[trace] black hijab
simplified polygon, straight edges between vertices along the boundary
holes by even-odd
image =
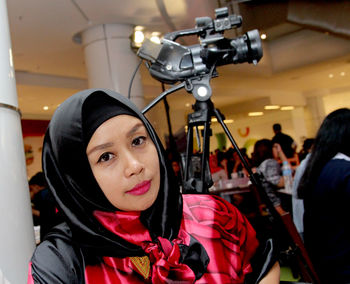
[[[149,231],[152,238],[162,237],[171,240],[177,237],[182,217],[182,198],[173,173],[165,158],[163,147],[153,128],[137,107],[124,97],[112,91],[103,89],[91,89],[77,93],[62,103],[56,111],[50,123],[44,139],[43,156],[43,168],[49,187],[57,202],[59,209],[65,216],[68,224],[73,234],[73,241],[77,242],[82,248],[101,256],[115,256],[120,257],[145,255],[141,248],[126,241],[107,230],[93,217],[93,210],[99,210],[113,212],[117,210],[107,199],[98,185],[91,170],[86,153],[86,147],[93,133],[103,122],[112,117],[121,114],[128,114],[139,118],[144,124],[158,152],[161,178],[159,194],[153,205],[141,214],[141,221]]]

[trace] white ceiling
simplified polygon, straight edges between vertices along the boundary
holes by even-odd
[[[263,43],[264,55],[257,67],[248,64],[228,65],[218,68],[219,77],[212,80],[213,95],[212,99],[217,107],[264,98],[271,102],[281,102],[287,104],[302,105],[305,97],[328,94],[350,92],[350,42],[347,27],[343,28],[344,33],[340,34],[338,29],[333,33],[334,27],[328,18],[323,17],[327,14],[320,4],[313,7],[304,6],[302,15],[295,16],[295,1],[233,1],[193,0],[70,0],[7,0],[19,104],[24,118],[41,119],[49,119],[54,109],[66,98],[78,91],[87,87],[87,77],[82,46],[73,41],[73,36],[90,26],[103,23],[127,23],[146,26],[149,30],[155,30],[164,33],[171,31],[195,27],[195,17],[214,16],[214,9],[218,7],[218,3],[225,4],[243,16],[243,26],[237,32],[245,32],[250,29],[257,28],[268,35],[268,39]],[[145,96],[149,101],[160,93],[159,83],[150,77],[145,67],[141,67],[141,72]],[[169,105],[175,109],[184,108],[185,101],[194,101],[188,93],[169,96]],[[340,9],[334,4],[326,9],[330,12],[338,13],[344,18],[350,9]],[[234,37],[236,31],[228,31],[226,37]],[[315,16],[315,7],[320,8],[319,17]],[[45,104],[50,107],[48,111],[41,109]],[[307,23],[309,10],[312,24]],[[315,25],[315,18],[321,25]],[[329,74],[333,74],[333,78],[329,78]],[[304,17],[301,21],[297,16]],[[346,72],[342,77],[341,72]]]

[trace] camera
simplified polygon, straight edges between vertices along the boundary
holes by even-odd
[[[232,39],[224,38],[224,31],[234,28],[240,27],[242,23],[242,18],[238,15],[229,15],[227,6],[215,10],[215,19],[208,17],[202,17],[196,18],[196,26],[192,29],[182,30],[169,33],[164,36],[160,45],[147,40],[138,51],[138,56],[147,61],[147,65],[151,76],[163,83],[169,84],[173,84],[184,81],[193,81],[195,84],[202,80],[208,80],[203,85],[208,85],[211,78],[217,76],[215,67],[233,63],[234,64],[242,63],[246,62],[256,64],[261,58],[263,54],[260,37],[258,30],[249,31],[243,35]],[[192,35],[198,35],[199,39],[199,44],[188,46],[184,46],[175,41],[180,37],[189,36]],[[197,93],[199,88],[197,85]],[[208,96],[204,96],[206,100]]]
[[[192,107],[194,112],[188,115],[188,122],[186,156],[182,159],[183,175],[183,193],[207,193],[213,183],[209,166],[209,142],[211,118],[215,117],[223,127],[233,146],[238,149],[238,147],[223,121],[223,115],[214,106],[210,99],[212,91],[210,85],[211,78],[218,76],[216,67],[228,64],[249,63],[257,64],[263,55],[259,32],[255,29],[233,39],[225,38],[224,31],[242,26],[242,17],[238,15],[229,15],[228,7],[215,9],[215,19],[208,17],[196,18],[195,28],[171,32],[165,35],[160,45],[146,40],[138,51],[138,56],[145,60],[151,76],[162,83],[175,85],[164,91],[141,111],[146,112],[167,95],[180,89],[184,88],[195,97],[196,102]],[[188,46],[182,45],[175,41],[179,38],[192,35],[198,35],[199,44]],[[201,149],[199,155],[193,153],[193,135],[196,130],[197,141],[201,140],[198,130],[199,126],[203,126]],[[248,167],[242,155],[239,155],[244,165]]]

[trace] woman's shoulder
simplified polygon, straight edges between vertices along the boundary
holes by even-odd
[[[224,282],[233,283],[236,276],[242,277],[251,271],[250,260],[257,248],[259,243],[256,237],[256,233],[246,217],[232,204],[218,196],[201,194],[187,194],[183,196],[183,216],[182,229],[203,245],[210,259],[207,271],[206,277],[203,283],[214,283],[215,275],[222,274],[231,279]],[[242,279],[236,279],[236,283],[243,283]]]
[[[265,159],[257,168],[257,170],[261,172],[265,172],[266,170],[267,169],[280,167],[279,166],[278,162],[275,159],[271,158],[267,158],[269,159]]]
[[[229,209],[233,210],[237,210],[235,206],[234,206],[230,203],[222,198],[216,195],[212,194],[184,194],[183,197],[184,205],[191,207],[204,207],[210,209],[221,210],[225,210],[225,211]]]
[[[221,210],[225,211],[230,210],[237,211],[239,212],[237,208],[231,203],[222,198],[217,195],[213,194],[183,194],[183,199],[184,205],[194,207],[200,207],[211,208],[217,210]]]
[[[350,167],[350,157],[347,156],[343,154],[339,153],[336,156],[328,162],[329,165],[334,166],[338,166],[342,168],[349,169]]]
[[[349,179],[350,175],[350,160],[347,156],[343,155],[346,159],[341,156],[339,157],[338,155],[332,159],[326,163],[326,164],[322,170],[322,174],[325,175],[329,175],[334,179],[338,179],[340,178],[345,179]]]
[[[33,279],[41,283],[84,283],[84,260],[80,249],[72,240],[72,235],[68,226],[64,223],[55,227],[39,245],[35,250],[31,260],[31,274]]]
[[[187,225],[195,226],[195,224],[202,226],[206,226],[210,227],[215,224],[215,228],[218,224],[223,230],[231,230],[232,228],[249,227],[249,231],[251,229],[248,220],[244,216],[234,205],[220,197],[215,195],[205,194],[184,194],[183,197],[183,217],[185,222],[187,222]]]
[[[267,166],[279,166],[278,160],[277,162],[275,159],[271,158],[268,159],[267,159],[261,164],[265,164]]]

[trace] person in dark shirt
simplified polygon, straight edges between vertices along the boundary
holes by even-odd
[[[276,193],[277,189],[284,187],[284,180],[281,174],[281,169],[279,164],[275,158],[275,154],[283,156],[283,160],[287,160],[286,159],[285,155],[281,149],[280,145],[273,145],[271,140],[267,139],[261,139],[256,142],[254,146],[254,150],[252,156],[253,164],[257,172],[263,176],[263,177],[270,186],[266,187],[265,190],[268,197],[278,213],[281,215],[285,214],[285,210],[282,208],[281,201],[279,197]],[[274,150],[278,146],[278,151]]]
[[[296,144],[294,140],[288,135],[282,132],[282,128],[280,124],[276,122],[273,126],[273,130],[275,134],[273,138],[272,139],[272,144],[276,143],[280,145],[283,151],[287,158],[293,158],[295,153],[296,148]]]
[[[350,228],[349,224],[350,214],[349,208],[350,200],[350,109],[346,108],[342,108],[330,113],[324,120],[318,132],[309,158],[303,175],[299,183],[298,192],[299,197],[303,198],[305,211],[303,220],[304,222],[304,235],[305,245],[308,252],[322,283],[350,283]]]
[[[58,224],[62,222],[62,218],[58,211],[57,211],[54,199],[51,193],[48,189],[44,174],[43,172],[38,172],[30,179],[29,183],[30,191],[34,193],[32,200],[33,206],[32,208],[34,225],[40,225],[40,240],[42,241],[51,228]]]
[[[29,187],[31,200],[33,220],[34,226],[36,226],[40,225],[40,209],[42,201],[40,197],[40,192],[45,189],[46,185],[43,172],[38,172],[30,178],[29,183],[28,181]]]
[[[302,148],[300,152],[298,153],[299,159],[300,162],[305,159],[308,154],[310,153],[315,139],[313,138],[308,138],[304,140]]]

